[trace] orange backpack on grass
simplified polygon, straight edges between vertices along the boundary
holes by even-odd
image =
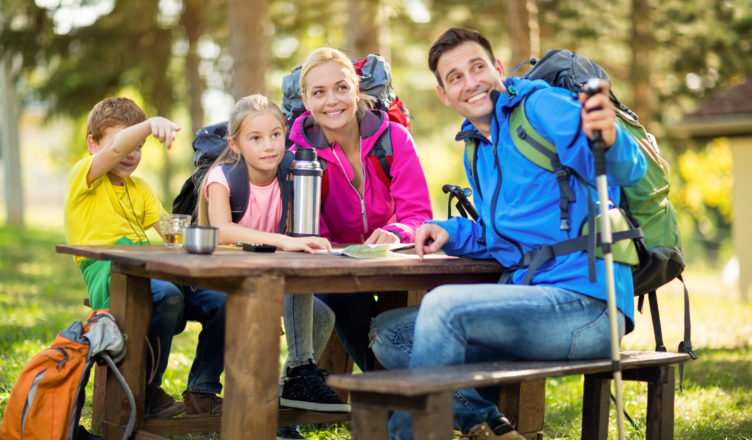
[[[12,390],[6,406],[0,431],[0,438],[4,440],[32,439],[37,440],[77,440],[85,432],[78,424],[85,399],[85,390],[93,364],[98,361],[107,363],[125,389],[131,403],[131,419],[135,422],[135,402],[124,380],[116,368],[114,358],[119,361],[125,355],[125,347],[122,335],[113,317],[105,311],[97,310],[90,315],[85,325],[78,321],[59,333],[50,347],[34,356],[23,369]],[[126,429],[126,439],[134,427],[128,420],[130,429]]]

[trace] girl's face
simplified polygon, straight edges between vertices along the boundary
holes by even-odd
[[[283,157],[285,150],[285,129],[278,117],[269,112],[264,112],[246,116],[242,123],[237,139],[228,139],[229,146],[237,153],[242,155],[247,165],[251,182],[256,185],[263,186],[272,182],[276,175],[276,170]]]
[[[303,100],[306,107],[320,126],[326,131],[337,131],[356,121],[356,116],[359,90],[357,84],[353,84],[346,68],[333,61],[328,61],[310,69],[306,76],[306,92]]]

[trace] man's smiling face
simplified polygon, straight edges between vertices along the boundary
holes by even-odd
[[[488,129],[494,105],[489,94],[493,90],[503,91],[504,69],[499,61],[492,62],[489,55],[478,43],[467,41],[445,52],[440,58],[437,65],[437,72],[443,84],[437,86],[437,94],[444,104],[453,108],[461,115],[470,120],[476,128],[488,136]]]

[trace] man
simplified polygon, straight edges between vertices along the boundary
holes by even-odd
[[[426,295],[418,312],[404,309],[377,317],[372,334],[373,349],[381,363],[390,368],[403,366],[409,354],[409,368],[449,365],[480,361],[507,359],[549,360],[602,358],[610,355],[610,339],[603,260],[595,260],[595,279],[591,281],[587,251],[578,250],[548,259],[534,270],[526,265],[535,250],[579,236],[597,200],[593,155],[587,138],[596,130],[601,131],[607,149],[605,156],[610,198],[618,206],[619,186],[633,185],[645,174],[646,162],[637,144],[615,124],[615,113],[607,94],[608,83],[601,81],[601,92],[591,97],[548,86],[545,82],[505,78],[502,64],[495,58],[488,40],[475,31],[451,28],[438,38],[429,51],[429,66],[437,78],[437,96],[466,119],[458,138],[475,145],[477,159],[465,157],[465,165],[480,217],[477,221],[456,217],[443,221],[430,220],[416,231],[415,244],[419,257],[442,250],[450,255],[496,260],[509,269],[497,285],[443,285]],[[510,111],[521,104],[533,129],[556,145],[561,163],[575,172],[566,179],[575,197],[561,209],[557,175],[534,164],[515,147],[509,129]],[[456,426],[471,439],[522,439],[493,403],[483,398],[475,389],[456,391],[454,407]],[[630,266],[619,263],[614,266],[620,336],[633,328],[633,287]],[[389,423],[392,437],[400,440],[413,438],[409,415],[397,412]],[[562,223],[562,212],[568,216],[569,229]],[[414,326],[404,324],[415,318]]]

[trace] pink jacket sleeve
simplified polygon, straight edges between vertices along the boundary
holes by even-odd
[[[393,160],[390,170],[392,178],[390,189],[396,208],[396,216],[394,222],[384,225],[382,229],[397,233],[401,238],[401,242],[413,242],[416,229],[425,221],[432,218],[432,208],[426,179],[411,135],[404,127],[394,122],[390,122],[390,127],[393,149]]]

